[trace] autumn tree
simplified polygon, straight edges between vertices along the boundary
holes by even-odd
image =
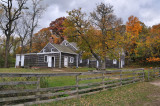
[[[136,62],[145,63],[146,62],[146,58],[148,58],[149,57],[151,52],[150,53],[150,49],[149,46],[147,42],[147,38],[149,37],[151,33],[150,32],[150,27],[148,27],[142,22],[140,22],[140,24],[142,27],[142,29],[140,33],[139,34],[139,40],[138,40],[136,48],[135,47],[136,55],[135,54],[136,58],[135,56],[136,60],[139,60]]]
[[[94,48],[96,43],[91,42],[93,41],[97,42],[97,40],[94,40],[90,37],[92,37],[96,34],[91,32],[95,31],[94,28],[93,27],[91,28],[90,22],[87,20],[85,20],[86,14],[81,11],[81,8],[77,9],[77,10],[75,9],[73,10],[68,12],[69,16],[67,18],[64,22],[64,26],[67,28],[64,30],[64,35],[66,35],[69,41],[74,42],[76,42],[78,47],[79,47],[82,52],[86,52],[84,53],[90,55],[92,54],[99,62],[101,60],[94,50],[95,50]],[[92,30],[93,28],[93,31],[90,30]],[[91,35],[94,34],[93,36]]]
[[[65,19],[65,17],[59,17],[61,18],[57,18],[54,22],[53,20],[50,24],[50,27],[49,27],[51,30],[53,35],[55,35],[60,38],[60,42],[61,42],[65,39],[64,38],[63,32],[65,28],[63,24],[63,23]]]
[[[67,35],[67,39],[68,37],[69,41],[76,42],[81,51],[86,55],[90,56],[94,56],[99,62],[101,65],[101,67],[103,63],[103,67],[101,68],[105,68],[105,58],[111,54],[112,56],[116,54],[117,53],[114,53],[116,48],[120,42],[121,39],[120,34],[117,29],[119,26],[121,22],[120,19],[116,18],[116,17],[113,13],[112,6],[101,3],[101,4],[97,6],[97,9],[93,12],[91,14],[91,21],[86,18],[86,13],[81,12],[81,9],[75,10],[68,12],[69,16],[67,18],[64,22],[64,26],[67,28],[64,31],[64,35]],[[101,60],[103,61],[101,64]],[[90,24],[93,23],[94,21],[94,24]]]
[[[92,22],[96,28],[100,30],[101,34],[101,55],[103,62],[103,67],[104,69],[106,64],[105,61],[106,55],[107,57],[109,52],[110,53],[112,54],[115,49],[116,46],[117,48],[120,38],[119,33],[117,29],[121,24],[122,23],[121,19],[118,18],[114,15],[113,10],[113,6],[112,6],[108,4],[101,3],[99,6],[98,4],[96,8],[91,14],[91,18]]]
[[[131,57],[133,61],[135,61],[135,57],[137,53],[136,48],[139,41],[139,35],[142,30],[142,27],[138,18],[133,16],[131,16],[127,19],[129,20],[126,22],[126,36],[124,37],[125,49],[127,53],[128,58],[129,58]]]
[[[150,35],[148,37],[147,35],[146,42],[147,47],[149,50],[148,54],[149,53],[150,53],[148,57],[147,56],[147,61],[150,62],[156,62],[157,61],[158,63],[160,56],[160,24],[156,24],[158,25],[153,25],[150,31]]]
[[[49,29],[50,28],[45,28],[41,29],[38,33],[34,34],[33,39],[33,47],[32,51],[35,52],[39,52],[49,41],[49,39],[52,35]]]
[[[0,27],[3,32],[4,33],[6,37],[5,52],[5,63],[4,67],[8,67],[8,60],[9,50],[10,38],[11,36],[14,32],[16,24],[16,20],[20,18],[23,8],[24,10],[25,8],[24,4],[25,5],[27,0],[16,0],[16,1],[18,5],[17,7],[13,7],[13,0],[9,0],[5,1],[1,0],[1,10],[3,10],[2,15],[0,18]]]

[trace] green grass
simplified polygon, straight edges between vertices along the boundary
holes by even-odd
[[[61,69],[55,68],[40,68],[36,69],[32,68],[33,69],[21,68],[0,68],[0,73],[55,73],[59,72],[57,73],[66,72],[88,72],[88,70],[95,70],[95,68],[90,68],[85,67],[81,68],[59,68]]]
[[[30,68],[26,69],[28,68],[16,68],[12,67],[14,68],[0,68],[0,73],[54,73],[69,72],[88,72],[90,70],[96,70],[96,68],[81,67],[77,68],[40,68],[36,69],[34,68],[28,69]],[[111,70],[109,71],[115,70],[119,70],[116,68],[109,68],[105,70]]]
[[[37,106],[107,106],[141,106],[147,104],[152,104],[152,106],[155,102],[155,98],[158,97],[160,98],[160,87],[154,86],[150,84],[147,82],[142,82],[140,83],[136,83],[124,86],[114,89],[109,89],[111,90],[101,92],[93,95],[85,96],[84,96],[79,99],[74,99],[66,100],[55,102],[45,104],[41,104]],[[38,105],[33,105],[36,106]]]
[[[78,100],[77,99],[73,99],[55,102],[50,103],[46,104],[42,104],[39,106],[70,106],[74,105],[81,106],[85,105],[86,106],[98,106],[96,105],[103,106],[109,105],[114,106],[116,106],[133,105],[133,106],[142,105],[146,103],[152,103],[154,97],[150,96],[151,95],[156,94],[160,92],[160,88],[157,87],[152,85],[147,82],[140,82],[142,83],[137,83],[123,86],[123,87],[118,88],[114,89],[110,89],[107,91],[101,92],[94,95],[86,96],[84,96]],[[89,70],[95,70],[92,68],[81,68],[75,69],[71,68],[55,69],[34,69],[14,68],[0,68],[0,73],[44,73],[71,72],[86,72]],[[41,88],[50,87],[65,86],[74,85],[76,84],[75,80],[75,76],[64,76],[62,77],[49,77],[41,78]],[[5,81],[13,81],[20,80],[24,81],[27,80],[24,78],[11,78],[1,79],[0,77],[0,82]],[[100,79],[93,79],[95,80],[91,80],[81,81],[80,84],[83,83],[88,83],[99,82],[102,80]],[[9,88],[7,86],[3,88],[1,88],[2,90],[4,89],[23,88],[21,89],[26,88],[26,89],[29,87],[24,86],[18,86],[17,84],[17,86]],[[80,76],[80,78],[93,77],[97,77],[102,75],[100,74],[98,75],[88,75]],[[34,78],[32,79],[27,79],[28,80],[32,81],[37,80]],[[153,71],[151,70],[145,70],[146,74],[149,71]],[[108,69],[111,70],[116,70],[114,69]],[[105,80],[111,80],[109,79],[105,78],[107,79]],[[35,86],[30,86],[33,87],[37,87]],[[57,71],[60,70],[62,71]],[[159,96],[160,98],[160,93]]]

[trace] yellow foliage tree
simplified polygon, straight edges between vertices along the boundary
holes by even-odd
[[[135,61],[135,57],[137,53],[137,50],[136,50],[138,42],[139,42],[139,35],[142,30],[142,27],[138,18],[134,16],[130,16],[128,19],[128,21],[126,23],[126,33],[124,39],[124,45],[126,46],[124,46],[127,53],[128,59],[130,56],[133,60],[134,61]]]

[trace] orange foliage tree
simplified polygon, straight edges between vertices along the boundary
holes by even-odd
[[[33,47],[32,52],[39,52],[49,41],[49,36],[50,38],[52,34],[51,33],[49,29],[50,28],[45,28],[41,29],[38,33],[34,34],[33,39],[33,44],[32,49]]]
[[[65,27],[64,27],[63,23],[66,18],[65,17],[61,17],[56,19],[55,21],[53,21],[50,23],[50,27],[49,27],[52,32],[52,34],[57,36],[54,36],[55,39],[61,42],[64,40],[63,30],[64,31]],[[57,38],[57,37],[59,37]],[[59,39],[58,39],[59,38]]]
[[[152,26],[152,27],[150,31],[150,36],[147,36],[146,40],[146,44],[150,52],[150,57],[147,58],[147,61],[150,62],[159,62],[160,61],[159,57],[160,59],[160,24]]]
[[[118,47],[118,45],[121,41],[121,37],[119,31],[118,33],[118,29],[121,24],[121,20],[114,15],[112,6],[102,3],[101,4],[97,6],[96,10],[91,13],[91,18],[92,22],[86,18],[86,13],[84,13],[80,10],[82,9],[74,10],[73,10],[69,12],[68,13],[69,16],[67,18],[64,22],[64,26],[67,28],[64,30],[64,33],[70,41],[75,42],[76,42],[78,46],[83,53],[83,57],[85,54],[85,57],[89,56],[93,56],[99,61],[101,68],[105,68],[105,58],[108,57],[114,57],[116,53],[115,54],[115,49],[119,48]],[[93,24],[94,22],[94,26]]]
[[[142,27],[138,18],[133,16],[130,16],[128,19],[127,23],[126,24],[126,34],[124,38],[125,49],[127,53],[128,58],[131,57],[134,61],[135,59],[135,57],[137,52],[136,47],[137,49],[137,45],[139,41],[139,35],[142,30]]]

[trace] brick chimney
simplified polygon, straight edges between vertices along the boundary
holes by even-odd
[[[53,37],[50,37],[49,40],[50,43],[53,43]]]

